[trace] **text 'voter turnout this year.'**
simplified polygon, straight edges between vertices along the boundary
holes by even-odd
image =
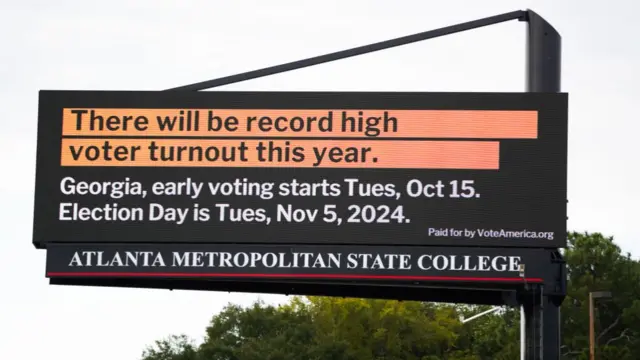
[[[563,247],[566,231],[566,194],[567,94],[347,93],[229,93],[109,92],[42,91],[40,95],[34,243],[41,247],[48,242],[187,243],[362,244],[391,245],[462,245]]]

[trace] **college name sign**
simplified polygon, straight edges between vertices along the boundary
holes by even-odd
[[[33,243],[39,248],[51,243],[184,243],[497,246],[502,247],[565,247],[566,217],[567,94],[532,93],[364,93],[251,92],[40,91]]]
[[[72,244],[52,244],[47,251],[47,278],[191,278],[261,280],[275,279],[282,280],[302,280],[395,281],[500,282],[507,283],[542,282],[545,277],[544,266],[538,260],[544,256],[540,250],[528,249],[524,251],[517,249],[459,248],[384,246],[303,245],[299,246],[259,245],[161,244],[118,245]],[[526,273],[521,273],[521,265],[526,265]]]

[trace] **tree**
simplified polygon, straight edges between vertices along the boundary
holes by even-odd
[[[219,315],[214,316],[209,326],[206,330],[207,334],[205,341],[200,347],[199,351],[202,359],[213,360],[272,360],[314,359],[318,357],[314,353],[315,349],[309,346],[314,340],[316,333],[308,306],[298,298],[294,298],[289,304],[277,307],[265,305],[261,302],[256,302],[251,307],[244,309],[236,305],[229,305]]]
[[[146,348],[143,352],[143,359],[148,360],[197,360],[197,351],[191,340],[185,335],[172,335],[167,338],[155,341],[155,346]]]
[[[480,317],[464,325],[459,335],[460,347],[466,349],[478,359],[510,360],[519,358],[520,347],[519,340],[519,318],[520,314],[518,309],[502,308],[496,313]],[[473,306],[463,305],[458,307],[460,313],[466,318],[490,309],[490,306]]]
[[[589,331],[588,300],[590,291],[610,291],[613,299],[595,302],[596,351],[599,359],[635,359],[640,352],[638,340],[640,332],[640,263],[632,259],[630,254],[622,254],[621,250],[614,242],[612,237],[606,237],[598,233],[569,233],[569,245],[564,254],[568,266],[568,293],[561,310],[563,343],[561,352],[566,359],[587,359],[589,344]]]
[[[310,297],[309,302],[313,312],[317,335],[315,339],[320,354],[334,356],[322,358],[349,359],[383,359],[388,360],[405,359],[414,360],[447,359],[447,354],[455,348],[457,333],[461,325],[452,306],[445,306],[408,301],[396,301],[365,299],[318,297]]]

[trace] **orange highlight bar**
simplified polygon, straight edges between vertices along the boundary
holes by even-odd
[[[63,109],[63,135],[106,136],[194,136],[205,137],[226,136],[245,137],[249,136],[264,137],[326,137],[347,138],[362,137],[395,138],[455,138],[478,139],[536,139],[538,135],[538,111],[520,110],[394,110],[288,109],[282,110],[262,109]]]
[[[62,143],[61,166],[169,167],[269,167],[292,168],[367,168],[410,169],[466,169],[495,170],[499,169],[499,142],[491,141],[423,141],[319,140],[251,140],[234,139],[214,140],[180,139],[72,139],[64,138]]]

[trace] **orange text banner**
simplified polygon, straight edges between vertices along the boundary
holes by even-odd
[[[72,139],[66,138],[62,140],[61,166],[182,167],[282,167],[305,168],[378,168],[401,169],[466,169],[495,170],[499,168],[499,143],[494,141],[413,141],[391,140],[387,141],[365,140],[255,140],[230,139],[214,140],[186,139]]]
[[[520,110],[414,110],[292,109],[149,109],[78,109],[64,108],[63,113],[63,136],[188,136],[211,137],[221,136],[248,137],[326,137],[345,138],[350,137],[409,138],[516,139],[536,139],[538,135],[538,111]]]

